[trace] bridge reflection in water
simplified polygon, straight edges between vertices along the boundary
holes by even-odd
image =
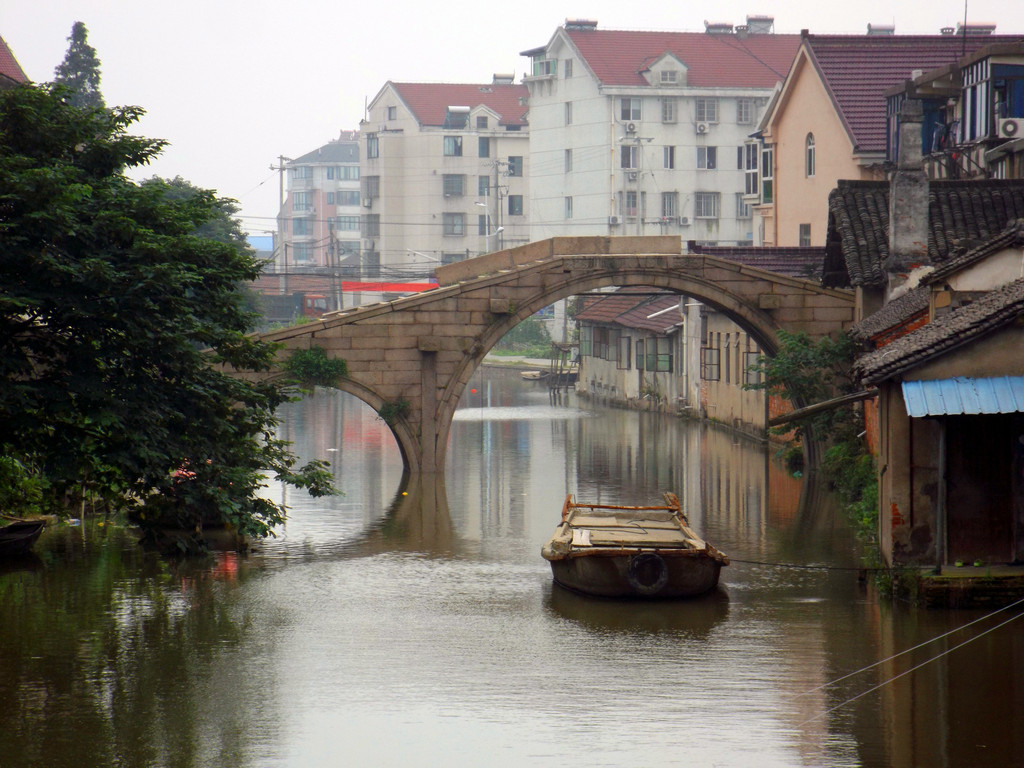
[[[496,593],[510,592],[490,621],[540,609],[556,623],[564,645],[552,667],[561,681],[568,659],[590,658],[595,637],[604,638],[601,653],[626,665],[647,664],[671,676],[656,680],[640,675],[653,700],[673,703],[655,716],[642,703],[636,715],[686,730],[686,753],[697,747],[707,755],[745,755],[731,735],[757,731],[762,752],[747,757],[775,765],[838,764],[973,764],[976,742],[985,741],[994,765],[1021,753],[1015,736],[999,725],[1004,710],[1024,717],[1024,679],[1000,673],[1024,638],[1024,629],[1010,630],[973,656],[940,659],[926,670],[845,705],[846,701],[909,667],[896,660],[833,687],[830,681],[939,634],[969,619],[962,614],[889,605],[858,579],[859,546],[831,496],[814,483],[790,476],[774,457],[778,450],[717,429],[646,413],[591,409],[572,394],[554,401],[545,387],[522,382],[515,373],[483,369],[471,381],[454,420],[445,481],[433,483],[402,475],[400,457],[393,445],[365,462],[362,454],[346,459],[363,463],[358,477],[342,471],[338,478],[354,497],[379,502],[373,514],[361,506],[362,533],[332,544],[317,502],[299,504],[289,529],[317,530],[315,548],[360,558],[400,551],[478,564],[472,578],[493,579]],[[582,499],[629,504],[657,498],[664,489],[677,491],[695,528],[735,560],[723,573],[721,590],[698,603],[655,606],[592,600],[554,587],[538,549],[552,533],[565,492]],[[351,402],[363,441],[387,444],[376,432],[386,429],[366,407]],[[637,684],[615,670],[602,696]],[[978,686],[968,695],[959,688],[966,674],[978,674]],[[436,588],[464,594],[448,576]],[[779,564],[822,565],[824,569],[774,567]],[[972,723],[973,737],[957,727],[964,718]],[[666,658],[679,658],[680,669],[663,668]],[[913,722],[930,722],[929,729],[914,729]],[[309,401],[294,408],[319,408]]]

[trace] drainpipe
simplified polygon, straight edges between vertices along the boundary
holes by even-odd
[[[946,446],[947,440],[947,419],[939,419],[940,429],[938,445],[938,473],[936,513],[936,560],[935,573],[940,575],[942,567],[947,560],[948,552],[946,524],[947,470]]]

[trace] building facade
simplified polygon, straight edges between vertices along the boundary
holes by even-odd
[[[993,27],[946,29],[937,35],[896,35],[891,27],[869,29],[866,35],[811,35],[805,31],[790,71],[759,126],[762,144],[760,199],[753,199],[759,244],[784,246],[825,245],[828,212],[827,197],[839,180],[883,181],[894,157],[893,134],[888,130],[886,92],[929,70],[955,63],[960,57],[993,42],[1011,42],[1017,38],[992,36]]]
[[[344,272],[358,275],[360,247],[360,177],[358,133],[342,132],[339,138],[295,159],[284,159],[281,168],[286,180],[278,222],[278,240],[274,249],[273,270],[279,273],[320,274]]]
[[[745,145],[776,85],[784,79],[800,41],[797,35],[773,35],[771,18],[750,17],[744,27],[710,26],[705,33],[676,33],[599,30],[595,21],[567,21],[544,46],[522,52],[531,59],[531,70],[524,80],[530,94],[531,219],[533,240],[562,235],[645,235],[674,234],[707,243],[742,244],[753,240],[751,210],[744,197],[748,183]]]
[[[436,265],[450,263],[530,241],[529,208],[529,132],[526,120],[528,90],[514,83],[512,76],[496,75],[489,84],[402,83],[388,81],[370,103],[361,128],[361,198],[363,262],[368,271],[387,276],[428,275]]]

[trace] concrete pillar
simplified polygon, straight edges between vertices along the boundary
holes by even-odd
[[[420,468],[422,473],[432,473],[437,471],[437,448],[436,444],[438,435],[437,414],[437,352],[433,350],[421,350],[422,358],[421,380],[420,427]]]

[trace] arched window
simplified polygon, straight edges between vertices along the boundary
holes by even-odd
[[[808,133],[806,138],[805,155],[805,172],[807,177],[815,177],[815,141],[812,133]]]

